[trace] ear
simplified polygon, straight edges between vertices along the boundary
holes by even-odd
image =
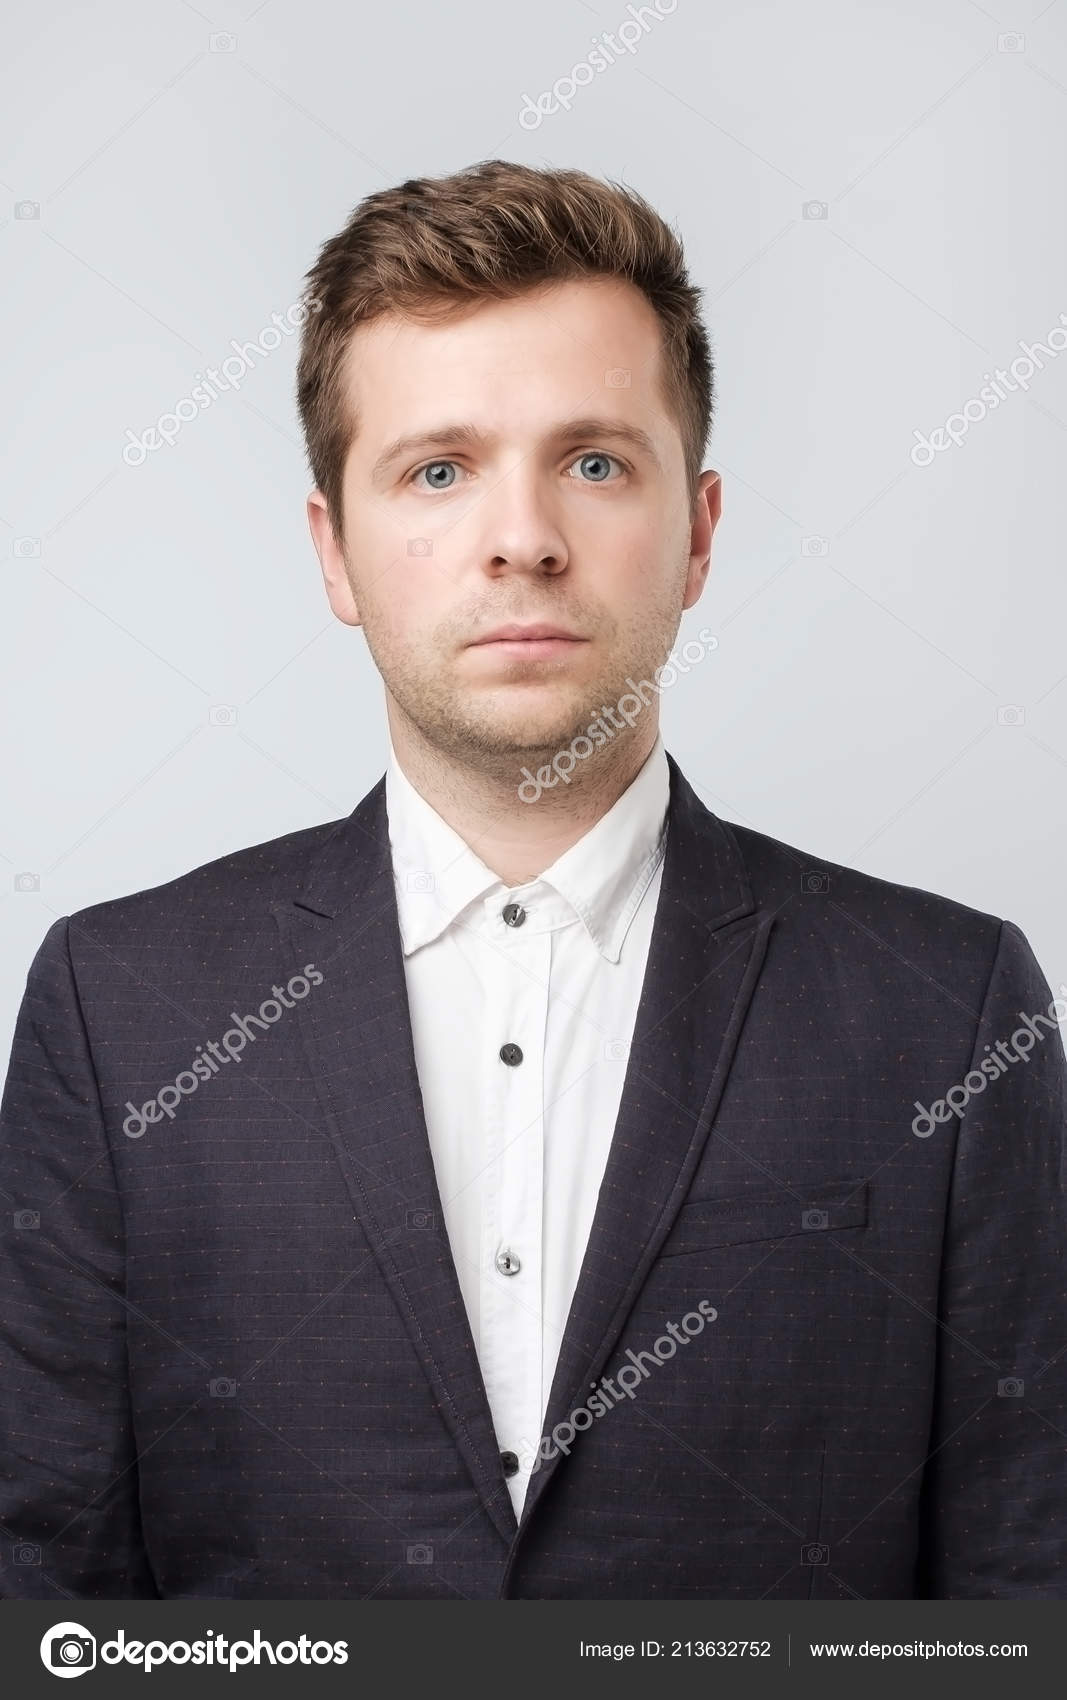
[[[315,488],[307,499],[307,515],[313,543],[319,560],[331,609],[335,616],[347,625],[358,626],[362,623],[354,593],[348,577],[343,552],[337,540],[329,517],[325,497]]]
[[[688,609],[697,601],[703,590],[709,570],[713,533],[721,515],[721,477],[718,472],[710,469],[702,473],[694,506],[691,529],[689,566],[682,609]]]

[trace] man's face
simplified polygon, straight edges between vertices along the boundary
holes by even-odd
[[[549,760],[599,714],[667,659],[683,612],[701,594],[719,505],[718,475],[703,474],[695,514],[690,511],[680,432],[662,396],[660,323],[639,290],[624,282],[596,279],[556,285],[505,303],[480,304],[462,317],[432,327],[388,316],[356,332],[346,362],[359,426],[345,467],[343,501],[346,547],[341,556],[318,491],[309,500],[309,517],[334,613],[347,624],[361,624],[388,693],[391,726],[406,717],[434,749],[485,770],[513,775],[518,764]],[[500,626],[546,623],[572,636],[556,643],[478,642]]]

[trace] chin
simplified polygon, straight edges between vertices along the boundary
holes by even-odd
[[[560,714],[558,709],[539,714],[533,709],[495,711],[485,718],[477,716],[467,718],[472,740],[484,750],[514,756],[524,760],[535,757],[539,760],[548,760],[571,741],[584,726],[576,728],[573,716]]]

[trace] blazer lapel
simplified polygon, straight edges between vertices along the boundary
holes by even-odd
[[[543,1427],[545,1436],[581,1404],[600,1374],[636,1296],[685,1197],[706,1142],[765,955],[773,918],[757,914],[741,854],[728,827],[701,804],[670,755],[671,801],[661,890],[617,1121],[582,1267],[564,1334]],[[559,1463],[558,1450],[531,1475],[520,1523],[524,1527]]]
[[[324,844],[297,899],[272,906],[295,968],[313,959],[324,980],[298,1007],[301,1030],[324,1115],[358,1219],[401,1312],[440,1409],[489,1514],[503,1538],[510,1543],[518,1526],[500,1464],[500,1451],[450,1247],[426,1127],[414,1053],[392,869],[383,777]]]

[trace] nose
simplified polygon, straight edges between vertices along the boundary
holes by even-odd
[[[480,517],[480,554],[484,572],[491,577],[499,577],[511,572],[532,572],[554,576],[567,568],[569,553],[554,504],[543,483],[544,473],[532,465],[532,457],[503,475],[485,499]]]

